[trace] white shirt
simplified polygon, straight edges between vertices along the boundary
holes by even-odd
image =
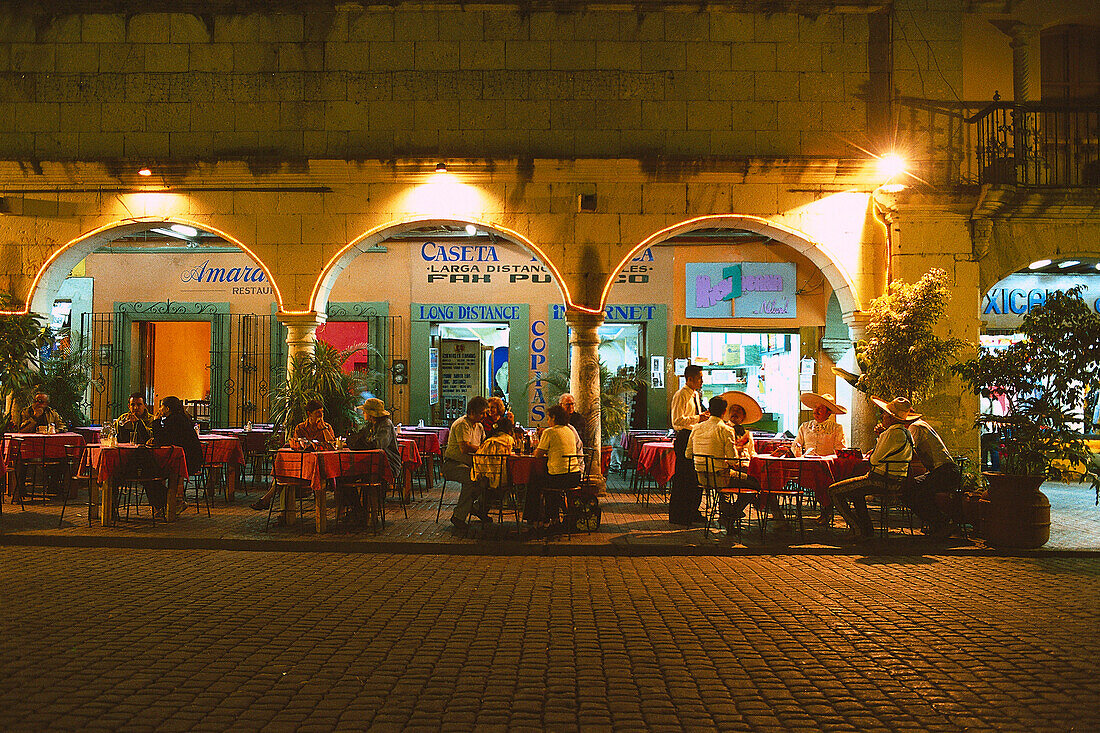
[[[472,466],[472,459],[470,455],[463,452],[461,448],[462,441],[479,447],[484,438],[484,431],[482,425],[478,422],[469,420],[465,415],[452,423],[444,456],[447,459]]]
[[[888,469],[890,475],[896,478],[904,478],[908,473],[908,463],[912,460],[913,448],[913,440],[903,424],[893,424],[879,435],[875,448],[870,458],[872,470],[880,474],[886,474]],[[887,465],[883,462],[888,460],[892,462]]]
[[[696,427],[692,432],[685,453],[688,458],[693,460],[697,473],[704,474],[710,470],[720,477],[716,485],[723,486],[727,484],[723,479],[729,475],[730,469],[744,473],[748,468],[748,462],[754,454],[754,448],[751,433],[746,432],[744,444],[738,446],[735,428],[720,418],[711,417]],[[712,456],[717,459],[709,468],[705,456]]]
[[[843,428],[832,416],[823,423],[818,423],[816,419],[805,422],[799,426],[797,437],[791,447],[795,456],[824,456],[835,455],[838,451],[846,448],[846,443]]]
[[[909,425],[908,430],[914,441],[914,452],[924,468],[929,472],[942,465],[954,462],[941,438],[924,419],[918,419]]]
[[[672,427],[676,430],[692,430],[699,422],[698,417],[703,411],[701,395],[695,390],[685,385],[675,393],[672,400],[671,411]]]
[[[559,475],[583,470],[583,462],[580,466],[576,459],[569,460],[563,457],[567,455],[578,455],[583,453],[582,444],[576,430],[570,424],[550,426],[544,430],[539,442],[538,449],[547,453],[547,473],[553,475]]]

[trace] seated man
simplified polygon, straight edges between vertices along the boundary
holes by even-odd
[[[832,503],[844,518],[852,532],[862,541],[873,537],[873,528],[864,497],[885,485],[900,488],[907,475],[909,462],[913,453],[913,441],[905,425],[919,418],[920,414],[912,412],[909,400],[905,398],[898,398],[888,403],[878,398],[871,398],[882,410],[881,430],[874,450],[870,457],[871,470],[868,474],[834,483],[829,488]]]
[[[710,399],[708,406],[709,418],[697,426],[691,433],[685,453],[693,462],[700,486],[718,488],[743,488],[757,491],[761,488],[758,481],[745,473],[747,462],[752,457],[751,435],[744,431],[742,436],[738,436],[735,427],[726,422],[725,417],[729,407],[724,397],[716,396]],[[733,523],[744,515],[745,508],[752,499],[752,493],[739,494],[735,502],[729,503],[728,492],[719,494],[719,509],[720,521],[727,532],[731,532]],[[745,419],[744,408],[739,405],[735,408],[741,411],[738,417],[741,422]],[[713,457],[708,466],[707,456]]]
[[[63,432],[65,428],[65,423],[57,412],[49,406],[49,396],[42,392],[37,392],[33,397],[32,404],[22,411],[20,424],[17,431],[21,433],[38,433],[40,428],[48,428],[53,427],[56,432]]]
[[[952,493],[960,487],[961,472],[937,432],[924,419],[917,419],[909,424],[908,430],[913,440],[913,451],[927,472],[908,481],[902,487],[901,498],[928,528],[928,536],[935,538],[947,538],[954,528],[936,503],[935,497],[937,493]]]
[[[324,421],[324,405],[320,400],[312,399],[303,407],[307,417],[304,421],[295,426],[290,443],[291,448],[298,450],[310,450],[314,448],[321,450],[333,450],[335,446],[335,435],[332,426]]]
[[[484,438],[484,431],[479,421],[489,407],[485,397],[475,396],[468,401],[466,415],[455,420],[450,427],[447,444],[443,458],[443,474],[447,479],[459,482],[461,486],[460,496],[451,518],[452,524],[459,529],[465,529],[476,497],[480,494],[481,488],[472,476],[472,457]],[[484,508],[477,516],[484,522],[492,522]]]
[[[119,443],[127,443],[146,444],[152,437],[154,416],[147,408],[143,394],[139,392],[131,394],[128,402],[129,410],[114,421]]]

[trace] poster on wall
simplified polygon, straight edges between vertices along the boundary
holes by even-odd
[[[468,399],[480,393],[480,386],[483,381],[482,377],[481,342],[474,340],[442,339],[441,344],[439,371],[439,385],[445,418],[448,422],[457,419],[465,414]]]
[[[437,405],[439,401],[439,349],[434,347],[429,347],[429,405]]]
[[[795,283],[796,267],[794,263],[709,262],[705,263],[685,263],[686,318],[797,318]]]

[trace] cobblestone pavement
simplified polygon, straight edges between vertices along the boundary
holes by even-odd
[[[0,727],[19,730],[94,728],[189,730],[468,729],[775,730],[1095,730],[1100,726],[1097,617],[1100,559],[963,557],[505,558],[453,556],[0,547],[3,607],[0,664]]]
[[[25,509],[5,503],[1,528],[7,536],[37,537],[39,541],[89,539],[108,543],[119,538],[136,538],[154,542],[162,540],[204,541],[208,545],[226,541],[262,544],[271,541],[299,544],[305,547],[323,541],[368,545],[453,544],[487,547],[504,536],[517,537],[515,521],[506,513],[503,532],[499,527],[488,533],[474,532],[467,536],[454,532],[447,520],[458,494],[456,484],[450,483],[439,523],[436,519],[439,500],[438,486],[431,494],[421,491],[407,509],[408,517],[393,496],[389,503],[386,528],[376,534],[364,529],[350,530],[331,521],[328,534],[317,535],[310,521],[296,527],[267,527],[267,512],[248,507],[266,487],[250,485],[251,493],[239,491],[233,504],[226,505],[219,494],[210,517],[192,507],[175,524],[151,526],[147,506],[127,521],[110,528],[88,525],[86,493],[83,489],[67,508],[59,528],[60,503],[53,498],[46,502],[28,502]],[[840,518],[832,528],[821,528],[807,521],[805,539],[796,532],[781,532],[771,524],[763,542],[754,523],[738,537],[728,538],[698,528],[684,529],[669,524],[667,498],[660,493],[640,502],[623,478],[615,474],[609,481],[610,494],[600,499],[604,517],[599,532],[556,537],[548,541],[553,547],[611,546],[642,551],[654,547],[684,547],[773,552],[853,550]],[[1052,503],[1052,537],[1043,550],[1100,550],[1100,508],[1095,507],[1095,493],[1086,485],[1049,482],[1042,487]],[[975,544],[959,537],[936,544],[914,533],[902,515],[892,519],[890,536],[854,550],[921,553],[971,547]],[[816,516],[817,510],[806,507],[806,517]]]

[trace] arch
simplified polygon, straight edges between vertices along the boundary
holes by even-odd
[[[332,288],[341,272],[357,257],[370,247],[382,243],[391,237],[407,231],[430,226],[455,225],[473,225],[491,232],[516,245],[536,258],[550,270],[567,306],[572,307],[572,297],[559,270],[550,258],[536,245],[518,232],[498,225],[473,219],[432,217],[409,219],[388,222],[373,228],[357,237],[342,248],[329,260],[319,274],[310,298],[310,304],[313,312],[324,313]]]
[[[39,269],[29,288],[24,309],[13,313],[24,314],[29,312],[48,313],[52,305],[52,296],[57,292],[65,278],[78,263],[107,243],[119,237],[173,224],[181,224],[215,234],[242,250],[263,270],[273,290],[277,304],[282,308],[282,295],[270,269],[252,250],[236,238],[208,224],[177,217],[134,217],[114,221],[81,235],[55,250]]]
[[[813,240],[804,233],[760,217],[734,214],[703,216],[683,221],[654,233],[632,248],[612,270],[602,292],[599,310],[579,309],[601,314],[606,307],[611,291],[619,272],[641,251],[683,233],[702,228],[721,228],[740,229],[758,233],[790,247],[810,260],[823,274],[835,293],[845,316],[862,310],[862,302],[855,284],[848,273],[825,246]]]

